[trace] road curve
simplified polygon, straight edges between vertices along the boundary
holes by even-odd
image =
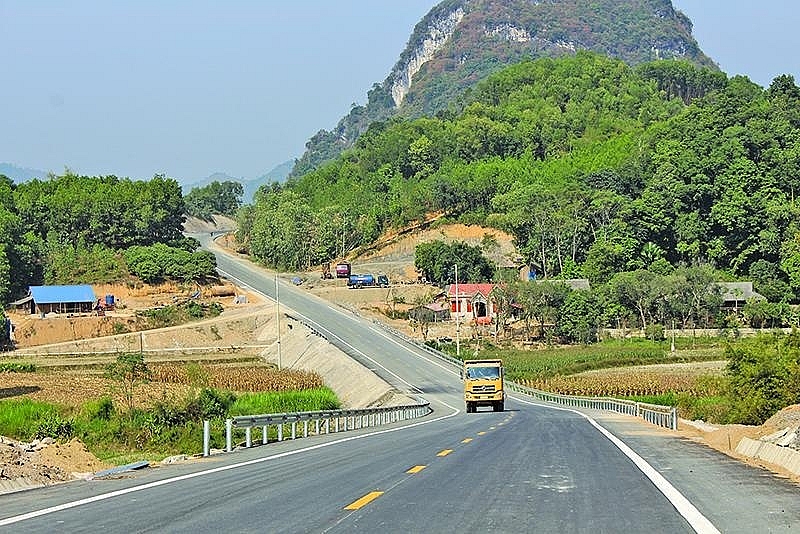
[[[278,443],[174,467],[148,470],[130,478],[78,482],[0,497],[0,531],[137,532],[256,532],[441,532],[455,528],[488,532],[797,532],[800,528],[796,486],[631,418],[598,413],[580,413],[512,398],[505,413],[463,414],[459,379],[454,372],[353,314],[332,307],[292,286],[280,285],[281,301],[383,376],[401,390],[422,395],[431,402],[435,412],[426,418],[389,427]],[[274,277],[238,258],[217,252],[219,269],[237,281],[269,295],[274,292]],[[645,474],[649,468],[666,482],[667,490]],[[690,506],[681,508],[672,491]]]

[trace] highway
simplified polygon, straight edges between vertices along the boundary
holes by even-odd
[[[444,532],[455,529],[482,532],[656,533],[665,532],[800,532],[799,488],[762,470],[741,464],[719,453],[632,418],[595,412],[583,413],[537,404],[515,396],[507,402],[507,411],[464,414],[460,378],[448,367],[417,351],[354,314],[335,308],[289,284],[280,284],[280,301],[334,341],[348,346],[352,354],[399,389],[429,399],[435,412],[424,418],[380,428],[282,442],[165,468],[151,469],[111,480],[81,481],[0,497],[0,532],[36,532]],[[217,252],[219,269],[238,282],[270,295],[274,294],[274,276],[238,258]]]

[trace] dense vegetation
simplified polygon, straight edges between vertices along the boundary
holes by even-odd
[[[212,219],[214,214],[233,216],[242,204],[242,197],[244,193],[244,187],[241,183],[233,181],[214,181],[207,185],[191,189],[184,199],[187,214],[207,221]]]
[[[474,247],[462,242],[448,244],[437,240],[426,243],[422,243],[417,246],[415,256],[415,267],[423,276],[426,280],[439,286],[449,283],[490,279],[495,271],[495,266],[483,256],[480,247]],[[460,263],[461,269],[456,280],[456,271],[454,266]]]
[[[292,171],[293,176],[298,177],[337,157],[343,150],[349,148],[372,123],[399,117],[415,118],[423,115],[432,116],[461,108],[459,98],[462,93],[495,72],[523,60],[567,55],[577,50],[594,50],[634,65],[657,59],[681,58],[714,69],[714,63],[701,52],[691,33],[691,22],[682,13],[675,11],[670,0],[580,0],[537,2],[526,0],[445,0],[440,2],[416,25],[407,45],[389,76],[381,83],[377,83],[368,91],[366,105],[354,105],[331,131],[321,130],[307,142],[307,149]],[[454,13],[462,14],[455,31],[441,50],[430,58],[414,76],[409,90],[398,107],[391,92],[395,84],[406,76],[405,68],[411,61],[416,61],[425,41],[429,47],[433,35],[440,37]]]
[[[615,274],[642,269],[664,274],[681,265],[711,265],[729,279],[751,279],[772,301],[795,301],[800,287],[800,240],[795,193],[800,175],[797,147],[800,140],[800,91],[791,76],[778,76],[767,91],[740,76],[729,80],[724,74],[675,61],[653,62],[633,69],[623,63],[586,52],[573,57],[522,62],[487,79],[465,97],[464,112],[414,120],[396,120],[373,124],[350,151],[318,170],[259,192],[255,204],[242,212],[239,238],[255,258],[286,268],[301,268],[327,261],[373,241],[383,231],[425,219],[432,212],[444,213],[450,220],[487,223],[512,233],[525,261],[534,266],[540,278],[588,278],[594,286],[608,283]]]
[[[4,176],[0,176],[0,302],[6,302],[25,294],[29,285],[48,284],[99,283],[126,280],[132,273],[149,282],[169,279],[177,281],[200,280],[215,275],[215,260],[211,254],[195,251],[199,245],[197,240],[183,238],[184,204],[180,188],[175,180],[159,175],[148,181],[134,181],[113,176],[97,177],[78,176],[68,172],[61,176],[52,176],[46,180],[34,180],[16,185]]]

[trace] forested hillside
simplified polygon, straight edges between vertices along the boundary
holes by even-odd
[[[284,268],[303,268],[338,257],[376,239],[383,231],[423,219],[428,213],[443,212],[450,219],[488,224],[512,233],[522,254],[544,277],[587,277],[595,284],[604,284],[616,273],[646,268],[662,273],[680,265],[710,265],[734,278],[750,278],[772,288],[773,298],[794,300],[800,288],[800,238],[795,197],[800,178],[800,91],[791,76],[780,76],[766,90],[741,77],[729,79],[721,72],[678,61],[656,61],[636,67],[596,54],[579,52],[576,56],[523,62],[491,76],[464,97],[464,111],[411,120],[397,119],[373,124],[351,150],[316,171],[259,193],[255,204],[241,212],[239,239],[257,259]]]
[[[345,148],[349,148],[372,123],[398,116],[413,118],[459,108],[458,97],[493,72],[526,59],[571,55],[580,50],[589,50],[622,60],[631,65],[659,59],[682,59],[701,66],[716,68],[714,64],[700,49],[692,34],[691,21],[672,6],[671,0],[550,0],[546,2],[532,2],[528,0],[444,0],[434,7],[416,26],[396,64],[383,82],[374,84],[367,94],[367,105],[354,107],[331,131],[321,130],[308,141],[306,151],[293,169],[292,176],[299,176],[334,158]]]
[[[215,259],[209,252],[195,251],[200,243],[182,236],[185,207],[179,184],[173,179],[158,175],[148,181],[135,181],[112,176],[98,177],[78,176],[68,172],[62,176],[52,176],[45,180],[35,179],[17,186],[7,177],[0,175],[0,302],[5,303],[26,294],[29,285],[50,284],[97,283],[127,280],[132,275],[149,282],[166,279],[181,280],[198,280],[215,275]]]

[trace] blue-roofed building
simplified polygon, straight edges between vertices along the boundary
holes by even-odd
[[[30,309],[32,314],[56,312],[57,313],[91,313],[96,303],[96,298],[91,285],[56,285],[54,286],[30,286]]]

